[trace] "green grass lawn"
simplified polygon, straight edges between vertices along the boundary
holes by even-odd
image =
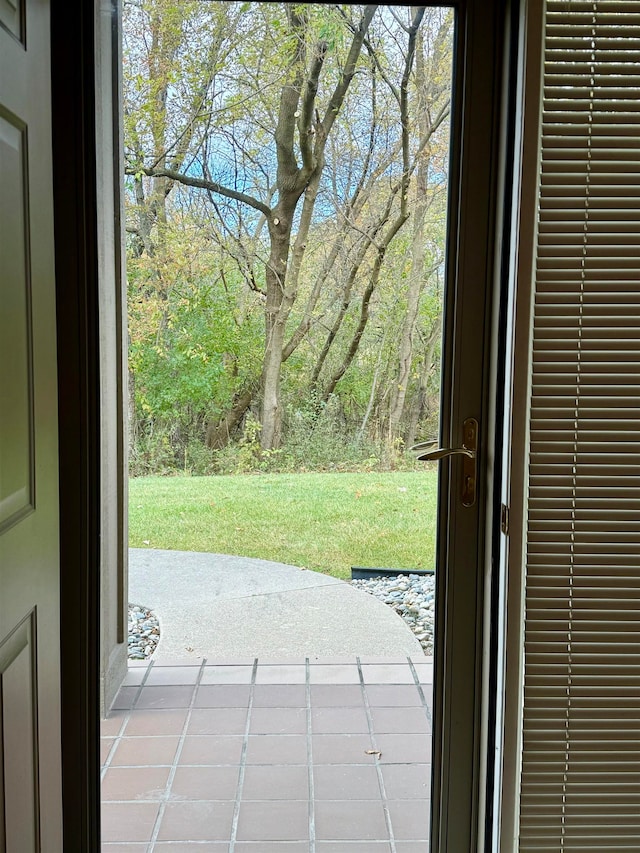
[[[155,477],[135,478],[130,481],[129,506],[130,546],[210,552],[263,558],[316,570],[342,578],[350,577],[351,565],[394,568],[432,568],[434,564],[437,470],[420,472],[364,473],[319,473],[247,475],[199,477]]]

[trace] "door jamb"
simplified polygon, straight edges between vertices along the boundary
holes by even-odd
[[[64,851],[98,853],[100,840],[99,753],[99,594],[100,486],[98,277],[96,176],[94,6],[79,0],[51,4],[51,43],[53,178],[57,312],[59,402],[61,655],[62,761]]]
[[[470,511],[460,505],[461,466],[443,464],[440,477],[441,503],[438,566],[446,566],[436,598],[433,803],[431,849],[436,853],[482,849],[484,838],[482,793],[489,779],[483,757],[487,739],[486,710],[482,703],[488,638],[483,635],[490,569],[485,568],[493,518],[495,415],[489,396],[495,360],[496,317],[494,292],[498,259],[500,168],[503,53],[507,0],[465,0],[457,4],[458,22],[454,85],[458,106],[454,109],[452,135],[448,278],[450,285],[445,312],[444,335],[445,360],[443,373],[442,446],[459,447],[462,422],[467,417],[476,417],[480,424],[479,505]],[[458,349],[461,341],[475,341],[473,351],[482,354],[475,364],[465,363]]]

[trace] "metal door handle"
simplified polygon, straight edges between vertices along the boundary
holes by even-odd
[[[438,448],[421,454],[416,457],[418,461],[435,461],[454,455],[463,455],[472,459],[474,459],[476,455],[476,451],[463,447],[458,448]]]
[[[416,458],[420,461],[437,461],[455,455],[461,455],[465,457],[463,463],[461,498],[463,506],[468,507],[472,506],[476,500],[477,472],[478,422],[473,418],[467,418],[463,424],[463,446],[456,448],[438,448],[427,450],[434,442],[424,442],[416,445],[411,449],[420,453]]]

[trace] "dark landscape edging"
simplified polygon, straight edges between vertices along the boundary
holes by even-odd
[[[379,577],[392,577],[402,575],[433,575],[436,571],[432,569],[398,569],[378,567],[365,567],[351,566],[351,575],[352,579],[365,579]]]

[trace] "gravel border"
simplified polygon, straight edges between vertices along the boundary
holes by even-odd
[[[144,660],[151,656],[155,650],[160,638],[160,627],[158,618],[152,610],[143,606],[129,603],[128,614],[128,659],[133,660]]]
[[[355,579],[351,581],[353,586],[374,596],[395,610],[408,625],[420,643],[426,655],[433,655],[435,592],[435,575],[417,575],[409,573],[390,577],[384,576],[367,579]]]

